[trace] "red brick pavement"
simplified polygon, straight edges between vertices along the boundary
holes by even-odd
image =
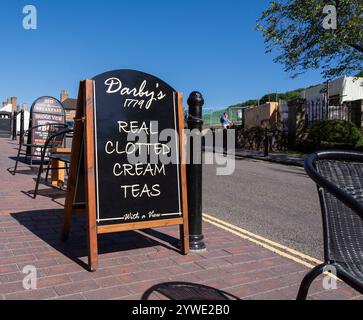
[[[87,256],[85,221],[83,217],[75,217],[69,242],[64,244],[59,240],[63,212],[64,192],[42,186],[41,195],[35,201],[26,194],[34,188],[35,173],[30,171],[26,165],[21,165],[21,172],[15,176],[10,175],[6,169],[14,166],[14,160],[8,157],[16,155],[16,144],[7,140],[0,141],[0,299],[140,299],[145,291],[158,284],[179,281],[209,286],[226,292],[241,299],[295,299],[299,284],[308,270],[304,266],[280,256],[212,225],[204,224],[204,230],[208,251],[182,256],[174,248],[178,232],[177,228],[170,228],[140,232],[130,232],[101,236],[99,240],[100,268],[96,273],[90,273],[83,267]],[[321,278],[315,281],[309,295],[309,299],[358,299],[363,298],[358,293],[339,282],[337,291],[323,291]],[[23,268],[28,265],[36,266],[38,279],[37,290],[27,291],[23,289]],[[161,294],[152,294],[150,299],[162,299]]]

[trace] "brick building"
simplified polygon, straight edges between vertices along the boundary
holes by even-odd
[[[73,122],[76,115],[76,113],[77,99],[75,99],[69,98],[69,94],[67,90],[62,90],[60,96],[60,100],[65,109],[66,113],[66,121]]]
[[[19,110],[18,102],[18,98],[16,97],[12,97],[2,102],[2,108],[4,108],[8,109],[9,112],[14,112]]]

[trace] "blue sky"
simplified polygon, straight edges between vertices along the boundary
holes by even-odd
[[[0,102],[11,96],[18,96],[19,103],[26,102],[30,105],[38,96],[49,95],[59,97],[61,89],[68,89],[72,97],[77,95],[79,81],[113,69],[134,69],[153,74],[159,77],[186,95],[195,90],[201,91],[205,97],[206,103],[205,108],[220,108],[249,99],[258,98],[268,92],[281,92],[318,83],[323,81],[318,71],[310,72],[296,79],[291,79],[288,74],[284,73],[281,65],[273,63],[274,54],[265,54],[263,39],[260,33],[254,30],[256,21],[262,10],[268,6],[268,1],[200,0],[191,1],[143,0],[135,1],[113,0],[94,1],[44,0],[36,1],[4,0],[0,8],[0,29],[1,39],[0,62]],[[23,7],[28,4],[35,5],[38,11],[38,30],[24,30],[22,26]]]

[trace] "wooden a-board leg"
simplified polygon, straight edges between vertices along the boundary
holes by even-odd
[[[98,253],[97,232],[97,225],[88,219],[88,250],[89,248],[88,261],[89,269],[92,273],[98,269]]]
[[[84,100],[83,101],[84,89],[84,82],[81,82],[79,88],[77,103],[76,118],[75,124],[74,135],[72,143],[71,160],[70,170],[68,178],[66,199],[65,203],[64,218],[62,232],[62,241],[66,241],[68,240],[71,224],[73,213],[73,205],[74,199],[76,192],[76,183],[77,179],[78,167],[80,157],[80,153],[79,151],[81,148],[83,136],[83,123],[79,121],[83,116]]]
[[[68,187],[65,204],[64,214],[61,239],[64,243],[68,240],[70,231],[73,214],[73,200],[75,192],[75,189],[73,185],[69,185]],[[71,170],[74,172],[74,169]]]
[[[189,236],[189,232],[187,230],[187,225],[180,225],[180,237],[181,251],[184,255],[188,255],[190,252]]]
[[[96,209],[96,200],[95,177],[95,156],[94,133],[94,92],[93,81],[89,80],[85,80],[85,93],[84,97],[85,105],[85,146],[86,178],[86,187],[87,191],[86,193],[88,229],[88,238],[89,254],[88,259],[90,271],[96,271],[98,267],[98,253],[97,232]]]
[[[181,250],[184,255],[188,255],[190,251],[189,234],[188,207],[187,190],[187,186],[186,179],[187,181],[186,172],[186,156],[184,136],[184,116],[183,101],[183,97],[182,93],[178,93],[177,96],[178,109],[179,127],[179,142],[180,156],[181,164],[180,162],[181,173],[181,177],[182,185],[181,183],[182,195],[183,225],[180,226],[180,236]]]

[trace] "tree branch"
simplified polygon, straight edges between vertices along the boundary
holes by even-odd
[[[347,43],[349,46],[353,48],[362,53],[363,53],[363,47],[358,45],[354,44]]]

